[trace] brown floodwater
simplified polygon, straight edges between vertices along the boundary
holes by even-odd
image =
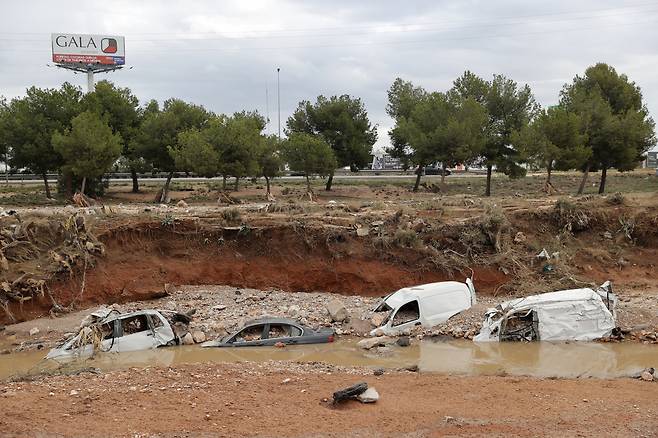
[[[74,361],[63,364],[50,360],[44,360],[45,351],[24,352],[0,355],[0,380],[17,375],[34,374],[62,367],[72,370],[92,367],[107,371],[132,367],[161,366],[195,363],[248,361],[253,362],[264,362],[270,360],[304,362],[322,362],[334,365],[397,368],[418,365],[420,371],[453,374],[476,375],[494,375],[499,374],[573,378],[581,377],[613,378],[633,375],[645,368],[658,365],[658,346],[635,343],[549,343],[545,342],[527,343],[477,343],[466,341],[442,341],[424,340],[407,347],[393,347],[391,354],[379,355],[365,351],[356,346],[357,339],[342,338],[335,343],[298,346],[290,346],[280,349],[272,347],[230,348],[201,348],[197,346],[182,346],[128,353],[102,353],[91,359]]]

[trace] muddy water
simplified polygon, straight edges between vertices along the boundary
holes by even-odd
[[[426,340],[405,348],[395,347],[390,355],[383,356],[367,352],[358,348],[354,339],[342,339],[335,343],[288,347],[281,349],[270,347],[244,348],[200,348],[195,346],[175,347],[121,354],[99,354],[95,358],[62,365],[52,361],[42,361],[45,352],[29,352],[0,355],[0,380],[13,375],[52,370],[60,366],[70,369],[89,367],[111,370],[131,367],[160,366],[206,362],[224,362],[281,360],[303,362],[323,362],[337,365],[394,368],[418,365],[420,371],[472,375],[491,375],[495,374],[524,375],[544,377],[588,377],[609,378],[629,376],[645,368],[658,365],[658,347],[634,343],[609,344],[591,343],[487,343],[481,344],[465,341],[438,342]]]

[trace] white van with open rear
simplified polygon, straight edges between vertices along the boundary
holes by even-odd
[[[375,308],[373,312],[389,312],[381,326],[371,331],[371,335],[398,335],[417,326],[430,328],[444,322],[456,314],[471,307],[476,301],[475,289],[471,279],[467,278],[465,282],[450,281],[433,283],[404,288],[397,291],[385,297]]]

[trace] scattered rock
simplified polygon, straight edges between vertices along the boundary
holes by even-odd
[[[384,346],[392,344],[396,342],[396,339],[386,336],[379,336],[381,337],[367,338],[362,340],[357,343],[357,347],[368,350],[380,346]]]
[[[524,233],[519,231],[520,232],[517,232],[514,238],[514,243],[520,244],[526,242],[527,238],[525,234]]]
[[[402,336],[397,339],[396,343],[398,346],[405,347],[409,346],[411,343],[409,336]]]
[[[383,312],[375,312],[371,318],[370,321],[373,327],[380,327],[383,323],[387,315]]]
[[[378,401],[379,399],[379,395],[375,388],[373,387],[369,387],[362,393],[357,396],[357,399],[362,403],[374,403]]]
[[[349,318],[349,314],[347,309],[343,303],[337,299],[332,299],[326,306],[327,311],[333,322],[344,322]]]
[[[380,376],[384,374],[385,370],[382,368],[378,368],[374,370],[373,373],[376,376]]]
[[[79,394],[80,393],[76,390],[75,389],[71,390],[69,395],[71,396],[75,396]]]
[[[278,342],[274,344],[274,347],[279,348],[285,348],[286,346],[287,345],[282,342]]]
[[[403,370],[411,372],[419,372],[419,368],[418,365],[413,365],[403,368]]]
[[[206,336],[204,332],[199,330],[195,331],[194,331],[192,335],[194,343],[201,343],[206,341]]]
[[[654,379],[654,378],[653,374],[648,371],[644,370],[646,371],[643,371],[640,377],[642,380],[647,381],[653,381]]]
[[[287,378],[285,379],[280,383],[285,384],[286,384],[290,382],[291,382],[292,379],[291,378]]]
[[[612,233],[608,231],[607,231],[603,233],[603,237],[606,239],[612,239],[613,237]]]
[[[195,342],[192,334],[188,332],[188,333],[185,334],[181,340],[182,344],[185,345],[193,345]]]
[[[33,327],[33,328],[29,330],[29,334],[30,336],[34,336],[38,334],[40,331],[37,327]]]
[[[370,231],[369,227],[365,226],[366,227],[361,227],[356,229],[356,233],[358,237],[363,237],[368,236]]]
[[[178,207],[183,208],[187,208],[188,206],[187,202],[183,200],[181,200],[175,205]]]

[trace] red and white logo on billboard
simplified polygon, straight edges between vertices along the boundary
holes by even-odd
[[[103,38],[101,41],[101,48],[102,52],[110,54],[114,54],[117,53],[118,48],[118,44],[115,38]]]

